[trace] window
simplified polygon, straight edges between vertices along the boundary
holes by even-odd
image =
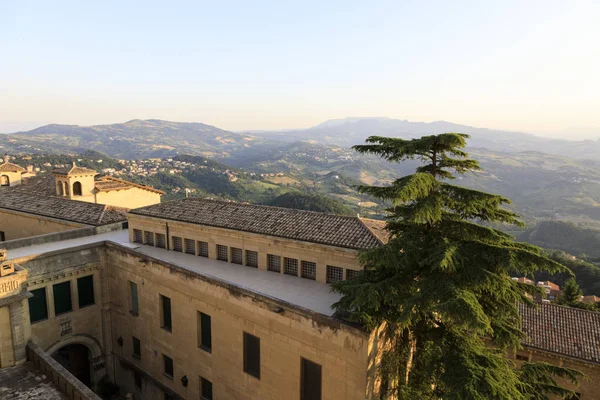
[[[79,182],[75,182],[73,185],[73,189],[72,191],[73,195],[81,196],[82,194],[82,184]]]
[[[168,297],[160,295],[161,317],[161,327],[166,330],[170,332],[172,331],[171,308],[171,299]]]
[[[143,243],[142,238],[142,231],[138,229],[133,229],[133,242],[142,244]]]
[[[142,389],[142,378],[140,373],[134,370],[133,369],[133,374],[134,384],[136,388],[141,389]]]
[[[283,274],[298,276],[298,262],[299,261],[294,258],[288,258],[286,256],[283,260]]]
[[[254,251],[246,250],[246,263],[245,265],[250,267],[257,268],[258,268],[258,252]]]
[[[346,272],[346,278],[347,280],[355,278],[358,275],[359,271],[355,270],[347,269]]]
[[[31,293],[34,296],[28,299],[29,305],[30,323],[34,323],[39,321],[46,320],[48,317],[47,303],[46,296],[46,288],[39,288],[41,289],[32,290]]]
[[[198,242],[198,255],[204,257],[208,257],[209,255],[209,251],[208,244],[207,242],[199,241]]]
[[[305,261],[301,261],[301,276],[304,278],[309,279],[316,280],[316,263],[312,262]]]
[[[320,365],[303,358],[301,360],[301,391],[300,400],[321,400],[322,368]]]
[[[5,231],[4,233],[4,231],[0,231],[0,242],[6,241]]]
[[[77,279],[78,299],[79,308],[82,308],[91,305],[95,304],[94,292],[93,275],[88,276]]]
[[[232,247],[231,250],[231,262],[234,264],[238,264],[242,265],[243,263],[243,258],[242,253],[243,255],[242,249],[238,249],[237,247]]]
[[[516,359],[522,361],[529,361],[529,357],[526,355],[520,354],[516,354]]]
[[[268,271],[279,272],[281,271],[281,257],[279,256],[274,255],[270,254],[267,254],[267,267]]]
[[[217,252],[217,260],[224,261],[228,261],[228,250],[227,246],[217,244],[216,246]]]
[[[173,251],[182,252],[183,252],[183,245],[182,238],[180,237],[172,236]]]
[[[188,255],[189,254],[195,255],[196,253],[195,245],[195,241],[191,239],[186,239],[184,240],[185,244],[185,251]]]
[[[55,314],[57,315],[72,311],[72,304],[70,286],[70,281],[69,281],[53,285],[53,289],[54,303]]]
[[[166,247],[166,238],[164,234],[157,233],[156,236],[156,247],[165,249]]]
[[[212,400],[213,398],[213,393],[212,382],[202,377],[200,379],[200,384],[201,400]]]
[[[154,246],[154,234],[155,233],[146,231],[144,232],[145,240],[145,244],[150,246]]]
[[[209,315],[199,312],[198,313],[198,346],[207,352],[211,352],[212,344],[211,317]]]
[[[164,400],[175,400],[175,396],[174,398],[170,393],[164,392]]]
[[[137,284],[133,282],[129,281],[130,293],[131,308],[130,312],[135,316],[139,315],[139,308],[138,297]]]
[[[327,283],[331,283],[337,281],[343,280],[343,268],[328,265],[326,271],[326,281]]]
[[[172,379],[174,375],[174,369],[173,360],[169,357],[163,354],[163,371],[165,375]]]
[[[132,337],[133,349],[132,357],[135,358],[139,360],[141,360],[141,343],[139,339],[135,337]]]
[[[244,361],[244,371],[250,375],[260,379],[260,338],[244,332],[243,334],[244,342],[243,340],[244,349],[243,347]]]
[[[10,180],[8,176],[7,175],[3,175],[1,176],[0,177],[0,186],[10,186]]]

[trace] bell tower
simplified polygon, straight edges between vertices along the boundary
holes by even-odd
[[[66,197],[73,200],[85,201],[95,203],[95,182],[94,178],[97,173],[96,171],[88,168],[77,166],[74,161],[70,169],[56,169],[51,172],[55,178],[56,195],[62,197]]]

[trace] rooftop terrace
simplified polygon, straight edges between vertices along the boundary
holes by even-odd
[[[14,249],[7,252],[8,258],[13,259],[46,253],[51,251],[64,250],[78,246],[106,241],[110,241],[128,248],[133,248],[138,252],[178,266],[200,274],[252,292],[289,303],[328,316],[332,316],[334,311],[329,307],[341,297],[337,294],[332,293],[328,285],[309,280],[225,262],[138,244],[128,243],[128,230],[121,230],[97,235]]]

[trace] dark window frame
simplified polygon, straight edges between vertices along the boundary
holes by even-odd
[[[49,316],[47,297],[46,287],[42,287],[34,290],[29,291],[34,295],[28,299],[29,304],[29,308],[30,324],[34,324],[40,322],[48,320],[48,314]],[[32,312],[32,309],[37,309],[37,304],[31,304],[37,301],[41,301],[40,302],[39,306],[41,311],[43,306],[44,313]],[[41,317],[33,321],[32,317],[39,314]],[[43,296],[36,296],[37,293],[43,293]]]
[[[260,361],[260,338],[249,333],[243,331],[243,369],[245,373],[257,379],[261,380]]]
[[[167,377],[171,379],[175,378],[174,377],[174,362],[172,358],[168,356],[163,353],[163,374]]]
[[[312,361],[305,358],[301,357],[300,368],[300,400],[322,400],[323,373],[322,369],[322,365],[316,363]],[[318,367],[318,373],[320,378],[318,388],[313,389],[319,393],[316,396],[315,393],[307,387],[305,385],[315,384],[315,380],[310,377],[307,378],[306,367]]]
[[[211,381],[203,377],[200,377],[200,396],[201,400],[213,400],[213,385]]]
[[[141,360],[141,340],[134,336],[132,336],[132,356],[134,359]]]
[[[160,294],[160,304],[161,328],[166,331],[172,332],[172,302],[170,297]],[[165,306],[168,305],[168,307]],[[168,309],[168,314],[167,312]]]
[[[210,315],[198,311],[197,317],[198,319],[198,347],[207,352],[212,354],[212,319]]]
[[[80,309],[91,306],[97,304],[95,303],[94,280],[94,275],[93,274],[78,278],[76,284],[77,284],[78,298],[78,305]],[[91,279],[91,297],[85,289],[89,289],[90,288],[81,287],[85,284],[87,284],[88,279]],[[87,294],[83,296],[84,301],[82,305],[82,292]]]
[[[129,290],[130,302],[131,310],[130,308],[130,313],[135,316],[139,316],[139,296],[138,287],[137,283],[132,281],[128,281]],[[135,297],[135,301],[134,302],[134,297]],[[134,295],[135,292],[135,296]]]
[[[242,265],[243,265],[243,250],[242,248],[230,247],[230,262],[235,264]]]
[[[198,249],[198,256],[205,257],[209,257],[209,243],[207,242],[201,241],[197,241]]]
[[[73,310],[73,305],[71,289],[71,280],[55,284],[52,286],[54,301],[54,306],[55,316],[57,316],[72,312]],[[65,309],[58,312],[57,309],[57,300],[59,296],[57,296],[57,291],[57,287],[63,288],[67,284],[69,289],[68,291],[68,295],[69,309]],[[66,305],[66,298],[65,303]]]

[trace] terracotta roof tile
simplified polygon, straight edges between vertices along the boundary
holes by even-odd
[[[160,194],[165,194],[165,192],[159,190],[149,186],[141,185],[131,182],[117,178],[109,176],[96,177],[95,187],[97,191],[102,191],[119,190],[131,188],[138,188]]]
[[[53,175],[54,174],[65,175],[77,175],[81,174],[88,175],[92,174],[96,175],[97,171],[85,167],[81,167],[76,165],[74,161],[73,164],[71,168],[56,169],[52,170]]]
[[[523,330],[530,339],[524,343],[525,346],[594,363],[600,363],[600,313],[586,310],[550,304],[540,303],[535,308],[522,304],[518,306],[523,322]]]
[[[323,213],[268,206],[264,206],[195,198],[188,198],[130,210],[131,214],[139,215],[249,232],[353,249],[370,249],[381,245],[381,241],[361,222],[359,218]]]
[[[386,223],[385,221],[366,218],[360,218],[364,225],[384,244],[388,242],[390,237],[390,233],[386,229]]]
[[[3,190],[0,193],[0,208],[53,218],[94,226],[99,226],[126,221],[126,215],[127,209],[123,208],[79,201],[62,198],[45,196],[17,190]]]
[[[27,170],[26,169],[18,165],[17,165],[7,161],[1,164],[0,165],[0,172],[24,172]]]

